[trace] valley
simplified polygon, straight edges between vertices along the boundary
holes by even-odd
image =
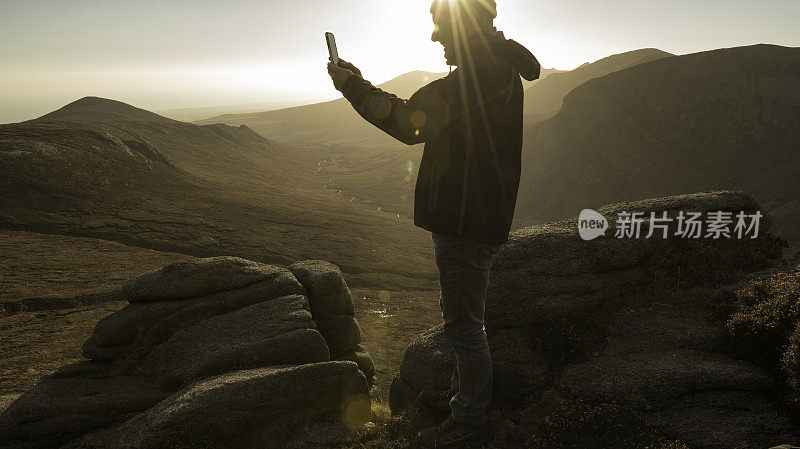
[[[333,190],[322,188],[324,184],[314,169],[327,156],[319,146],[291,146],[268,140],[247,129],[218,125],[200,126],[147,115],[132,107],[107,100],[90,98],[78,101],[57,114],[29,122],[0,126],[0,156],[3,160],[0,205],[0,228],[51,234],[99,238],[139,247],[198,256],[234,254],[265,262],[285,264],[308,258],[322,258],[338,263],[351,285],[387,288],[423,289],[435,286],[435,268],[427,253],[431,251],[429,234],[413,226],[410,221],[368,207],[356,207]],[[94,121],[95,110],[105,108],[107,114]]]

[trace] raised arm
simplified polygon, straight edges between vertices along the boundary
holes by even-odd
[[[381,90],[362,78],[354,76],[346,81],[341,92],[348,99],[358,113],[366,120],[401,142],[411,145],[424,142],[440,134],[448,120],[448,106],[442,94],[443,80],[437,80],[421,88],[407,100],[399,98],[394,94]]]
[[[473,69],[465,79],[457,77],[459,73],[455,71],[448,77],[434,81],[420,89],[407,100],[402,99],[391,93],[383,91],[362,78],[359,71],[349,63],[345,63],[345,67],[351,67],[355,70],[345,69],[330,65],[329,69],[336,85],[336,76],[340,75],[339,71],[346,70],[347,74],[340,79],[337,87],[354,108],[364,119],[398,140],[409,145],[425,142],[442,133],[451,123],[459,121],[468,110],[478,115],[481,107],[492,101],[502,101],[510,95],[510,91],[519,75],[509,64],[507,70],[489,66]]]
[[[438,80],[420,89],[407,101],[372,85],[369,81],[364,80],[357,68],[344,61],[340,67],[329,65],[329,70],[336,86],[338,77],[345,77],[344,81],[339,80],[337,87],[354,108],[364,119],[398,140],[409,145],[424,142],[439,134],[448,121],[448,109],[443,90],[443,80]],[[346,73],[342,74],[343,67]]]

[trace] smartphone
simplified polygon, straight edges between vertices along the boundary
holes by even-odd
[[[333,63],[338,66],[339,64],[339,58],[334,35],[330,32],[326,32],[325,35],[329,53],[330,58]]]

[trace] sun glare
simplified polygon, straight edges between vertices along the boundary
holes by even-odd
[[[362,70],[369,73],[373,81],[382,82],[403,73],[415,70],[424,70],[438,72],[447,70],[440,45],[430,40],[434,27],[430,12],[430,0],[415,0],[399,2],[392,0],[371,2],[368,9],[363,10],[365,17],[359,30],[352,32],[344,31],[339,49],[342,54],[354,53],[356,58],[362,63]],[[374,36],[373,39],[363,40],[364,35]]]

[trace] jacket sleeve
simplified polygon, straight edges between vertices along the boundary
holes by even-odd
[[[351,76],[345,82],[342,88],[343,95],[363,118],[396,139],[408,145],[424,142],[441,133],[448,122],[448,108],[444,92],[446,84],[444,79],[435,81],[421,88],[407,100],[402,99],[393,94],[384,91],[358,76]]]

